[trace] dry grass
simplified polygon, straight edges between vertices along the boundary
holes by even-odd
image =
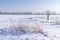
[[[26,32],[44,32],[44,29],[42,25],[35,23],[37,24],[33,23],[27,23],[19,22],[15,24],[10,26],[10,30],[16,31],[17,30],[24,30]]]

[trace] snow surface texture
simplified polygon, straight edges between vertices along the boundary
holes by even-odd
[[[47,16],[45,15],[0,15],[0,40],[60,40],[60,31],[59,33],[60,29],[60,22],[59,19],[60,21],[59,15],[50,15],[50,16],[49,20],[45,20],[47,19]]]

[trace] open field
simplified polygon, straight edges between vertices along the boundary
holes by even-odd
[[[47,16],[45,15],[0,15],[0,40],[60,40],[60,31],[59,33],[60,29],[60,15],[50,15],[49,20],[47,20]]]

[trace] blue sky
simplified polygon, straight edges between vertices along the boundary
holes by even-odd
[[[60,0],[0,0],[0,11],[5,12],[41,12],[47,10],[58,12],[60,12]]]

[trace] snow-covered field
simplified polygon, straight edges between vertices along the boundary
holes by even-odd
[[[45,15],[0,15],[0,40],[60,40],[60,20],[59,22],[60,18],[59,19],[60,15],[50,15],[49,20],[47,20],[47,16]]]

